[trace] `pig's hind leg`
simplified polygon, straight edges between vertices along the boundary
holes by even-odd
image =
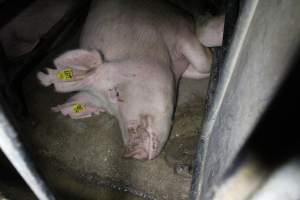
[[[209,47],[213,47],[222,46],[223,41],[224,23],[225,17],[226,16],[222,15],[221,16],[213,17],[209,17],[208,15],[209,19],[205,20],[206,17],[200,16],[199,17],[196,21],[197,21],[197,28],[196,30],[199,40],[204,46]],[[205,22],[203,24],[203,21],[207,21]]]
[[[212,55],[209,49],[208,48],[203,46],[195,36],[191,36],[188,41],[184,41],[182,47],[182,53],[187,60],[188,60],[189,64],[186,70],[183,74],[182,76],[185,78],[200,79],[209,77],[212,61]]]
[[[194,69],[190,64],[184,73],[183,72],[183,76],[182,74],[183,78],[197,79],[201,79],[209,77],[210,73],[200,73]]]
[[[187,69],[183,74],[183,77],[188,78],[199,79],[208,77],[210,74],[210,70],[212,63],[212,55],[210,51],[207,47],[212,47],[221,46],[223,41],[224,21],[224,16],[219,16],[217,17],[213,17],[204,24],[198,24],[197,29],[198,38],[194,35],[190,34],[182,43],[181,48],[182,46],[182,53],[189,62],[190,63]]]
[[[93,115],[91,114],[99,115],[101,111],[102,112],[105,112],[106,110],[98,105],[96,105],[97,100],[94,96],[89,94],[86,92],[80,92],[68,99],[66,103],[61,105],[57,105],[51,109],[56,112],[60,112],[64,115],[68,115],[69,116],[73,119],[78,119],[90,117]]]

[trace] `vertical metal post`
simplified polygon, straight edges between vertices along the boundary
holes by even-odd
[[[0,104],[0,148],[28,185],[37,197],[38,199],[43,200],[55,200],[54,196],[47,187],[45,183],[38,174],[34,167],[32,162],[27,155],[23,146],[19,140],[17,134],[15,130],[7,119]]]
[[[234,36],[223,66],[220,72],[220,78],[217,85],[212,104],[209,108],[204,120],[202,132],[203,136],[200,141],[196,163],[197,168],[194,173],[192,184],[191,200],[207,200],[212,199],[214,191],[221,182],[224,175],[240,150],[256,126],[262,115],[266,110],[282,82],[291,68],[291,64],[298,49],[300,44],[300,26],[299,22],[300,18],[300,1],[289,1],[279,0],[275,1],[247,0],[243,6],[241,14],[238,20]]]

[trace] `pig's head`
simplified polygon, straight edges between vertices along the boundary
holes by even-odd
[[[158,74],[156,75],[151,72],[147,72],[147,68],[141,71],[142,75],[138,73],[139,70],[133,70],[137,72],[135,76],[119,87],[119,93],[121,100],[118,105],[119,111],[118,116],[119,123],[123,134],[123,138],[126,148],[124,156],[127,157],[132,157],[138,159],[153,159],[160,153],[168,137],[171,126],[171,120],[173,112],[174,100],[174,91],[172,79],[168,79],[165,75]]]
[[[85,91],[94,96],[92,104],[103,108],[117,117],[122,133],[123,140],[125,144],[125,157],[146,160],[154,159],[161,151],[169,135],[174,105],[175,93],[175,87],[173,75],[169,67],[153,62],[142,59],[132,60],[121,60],[108,62],[104,62],[99,52],[94,50],[72,50],[60,56],[53,61],[57,69],[48,69],[48,74],[39,73],[38,76],[44,86],[54,84],[56,91],[62,92],[79,91]],[[59,74],[64,72],[68,72],[65,74]],[[64,76],[70,74],[71,71],[71,76]]]

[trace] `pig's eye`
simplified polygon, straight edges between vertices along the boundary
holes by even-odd
[[[120,94],[117,87],[115,87],[110,89],[109,90],[109,97],[116,102],[123,102],[123,99],[121,99]]]

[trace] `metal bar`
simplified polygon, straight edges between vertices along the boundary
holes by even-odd
[[[199,169],[195,170],[199,174],[194,174],[191,197],[192,200],[205,200],[212,199],[215,188],[220,184],[224,175],[249,136],[251,134],[260,118],[269,105],[280,85],[289,71],[294,54],[299,50],[300,40],[300,26],[299,22],[300,18],[300,1],[287,1],[279,0],[275,2],[271,1],[247,0],[243,6],[242,11],[237,24],[235,34],[223,67],[220,72],[220,77],[213,100],[213,102],[204,119],[202,132],[203,136],[198,147],[197,165]]]
[[[7,119],[2,109],[2,107],[0,104],[0,148],[4,153],[31,189],[37,197],[38,199],[43,200],[55,200],[55,197],[47,187],[45,183],[38,174],[31,161],[28,155],[27,155],[23,146],[19,140],[17,134],[15,130]]]

